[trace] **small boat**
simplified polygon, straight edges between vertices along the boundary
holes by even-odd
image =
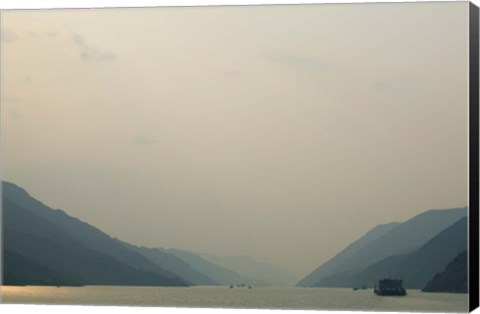
[[[400,279],[393,279],[387,278],[385,279],[379,280],[378,285],[376,284],[374,288],[374,292],[376,295],[383,296],[404,296],[407,294],[405,289],[403,287],[403,281]]]

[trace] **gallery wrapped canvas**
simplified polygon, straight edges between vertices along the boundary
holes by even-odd
[[[263,5],[160,6],[156,7],[1,10],[1,119],[2,302],[6,304],[93,305],[196,308],[373,311],[396,312],[468,312],[478,307],[478,9],[472,2],[448,2]]]

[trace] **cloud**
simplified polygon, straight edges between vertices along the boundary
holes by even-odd
[[[59,36],[60,34],[56,32],[52,31],[44,31],[44,32],[34,30],[36,31],[30,31],[26,32],[27,35],[32,38],[43,38],[41,37],[50,38],[55,38]],[[9,29],[2,29],[1,32],[1,41],[4,42],[14,42],[18,40],[19,40],[20,36],[14,31]]]
[[[339,68],[336,64],[322,59],[318,57],[314,57],[310,56],[293,53],[277,53],[272,53],[267,56],[267,59],[272,62],[285,66],[293,67],[299,69],[311,71],[327,71],[338,70]]]
[[[103,61],[110,61],[115,59],[115,55],[110,53],[98,53],[89,51],[85,51],[80,54],[81,58],[85,61],[96,61],[94,60]]]
[[[51,38],[55,38],[59,36],[59,33],[52,31],[39,32],[37,31],[29,31],[28,33],[30,37],[35,38],[40,38],[44,37]]]
[[[77,33],[73,33],[71,37],[71,38],[75,44],[82,48],[86,49],[86,50],[90,49],[89,45],[87,44],[82,36]]]
[[[13,42],[17,41],[19,37],[18,36],[14,31],[7,29],[2,29],[0,35],[2,43],[3,42]]]
[[[86,62],[96,62],[94,61],[106,62],[114,60],[116,57],[114,54],[100,51],[95,47],[85,41],[84,37],[77,33],[73,32],[71,36],[71,39],[74,43],[80,50],[80,58]]]
[[[138,135],[134,137],[132,141],[132,145],[137,146],[149,146],[157,143],[157,140],[152,138],[147,137],[142,135]]]
[[[20,81],[22,81],[20,82],[26,85],[31,85],[32,81],[32,77],[29,75],[24,76]]]
[[[5,111],[8,115],[10,117],[16,120],[20,120],[24,117],[24,113],[23,112],[20,108],[21,107],[20,105],[22,101],[18,98],[14,97],[2,97],[1,102],[4,107]]]

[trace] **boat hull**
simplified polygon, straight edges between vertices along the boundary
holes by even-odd
[[[392,290],[379,290],[377,289],[373,291],[376,295],[383,296],[404,296],[407,294],[405,290],[406,289]]]
[[[388,278],[380,280],[379,279],[378,285],[375,285],[374,292],[376,294],[382,296],[404,296],[406,295],[406,291],[403,287],[403,281],[399,279],[393,279]]]

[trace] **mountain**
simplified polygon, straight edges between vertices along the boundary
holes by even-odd
[[[145,258],[140,254],[129,250],[109,236],[98,229],[88,224],[68,215],[63,211],[58,209],[54,210],[45,205],[39,201],[31,197],[26,191],[15,185],[4,181],[2,186],[4,195],[9,201],[36,214],[37,215],[46,219],[64,230],[67,230],[69,235],[81,244],[97,251],[107,254],[132,266],[150,271],[159,271],[158,266]]]
[[[372,287],[379,279],[388,278],[399,278],[403,279],[404,287],[412,289],[422,289],[432,277],[438,272],[443,270],[452,259],[467,248],[467,217],[464,217],[459,220],[439,233],[417,250],[411,253],[399,255],[390,256],[367,267],[340,273],[321,279],[315,286],[328,287],[351,287],[365,285]]]
[[[252,258],[245,256],[230,256],[224,257],[209,253],[199,253],[200,256],[208,261],[232,270],[246,278],[249,284],[257,286],[276,286],[291,285],[295,283],[296,277],[287,271],[273,265],[258,261]]]
[[[437,273],[427,284],[421,292],[437,292],[460,293],[468,293],[468,255],[466,250],[455,257],[447,266],[441,273]]]
[[[148,259],[164,269],[173,273],[177,274],[195,285],[218,285],[218,283],[209,277],[198,271],[192,267],[187,263],[180,258],[172,254],[165,252],[165,250],[161,248],[148,248],[143,246],[139,247],[118,240],[124,245],[131,250],[139,253]]]
[[[296,286],[312,286],[321,279],[330,275],[334,274],[339,271],[341,265],[347,262],[355,254],[360,251],[362,247],[375,240],[397,227],[401,223],[395,222],[376,226],[359,239],[352,243],[335,256],[325,263],[320,266],[307,276],[300,281]]]
[[[200,256],[191,252],[175,249],[166,249],[163,251],[172,254],[183,260],[193,268],[213,279],[213,280],[221,285],[242,284],[255,284],[246,278],[232,270],[226,268],[206,260]]]
[[[67,277],[52,270],[46,266],[39,264],[35,261],[8,249],[4,249],[3,252],[3,267],[4,273],[3,282],[7,285],[34,285],[41,286],[45,285],[64,286],[76,286],[81,285],[81,281]]]
[[[467,207],[459,208],[437,210],[430,210],[416,216],[405,222],[395,225],[387,225],[374,232],[374,234],[357,245],[354,252],[348,254],[348,258],[338,257],[339,261],[333,266],[333,262],[328,262],[320,267],[300,281],[297,285],[302,286],[307,286],[316,285],[324,278],[343,272],[348,272],[357,271],[390,256],[406,254],[416,250],[437,234],[467,214]],[[324,271],[324,265],[327,270],[328,271]],[[333,259],[337,259],[336,255]]]
[[[2,181],[3,222],[3,231],[4,251],[7,262],[4,269],[5,284],[33,284],[41,282],[54,284],[79,285],[136,285],[187,286],[189,282],[175,274],[166,271],[140,254],[129,250],[109,236],[92,226],[68,215],[60,210],[54,210],[33,198],[24,190],[13,184]],[[19,270],[18,265],[22,265],[26,273],[31,273],[36,270],[44,269],[44,278],[33,279],[29,282],[28,278],[19,276]]]

